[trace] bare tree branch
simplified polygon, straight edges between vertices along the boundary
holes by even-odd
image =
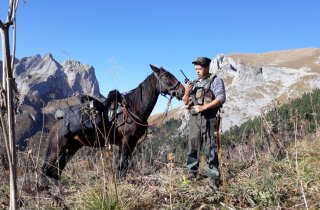
[[[3,72],[3,78],[2,83],[0,87],[1,92],[3,92],[6,94],[0,94],[1,100],[7,103],[1,103],[0,118],[7,150],[9,162],[10,178],[10,209],[15,210],[17,203],[17,185],[16,162],[15,132],[15,124],[14,120],[15,118],[13,98],[14,96],[13,91],[16,85],[13,76],[13,71],[14,63],[16,34],[15,31],[16,31],[15,16],[18,4],[18,0],[10,0],[9,5],[7,20],[4,24],[0,21],[0,28],[2,39]],[[10,47],[9,30],[11,25],[15,26],[14,27],[13,36],[13,54],[11,58],[10,54]],[[4,120],[5,112],[7,112],[7,126],[5,125]]]

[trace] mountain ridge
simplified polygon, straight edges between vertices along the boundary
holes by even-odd
[[[226,130],[232,126],[239,125],[245,121],[258,115],[278,104],[286,103],[291,98],[299,97],[300,95],[320,86],[320,48],[303,48],[289,50],[272,51],[261,53],[232,53],[227,55],[219,54],[214,57],[211,72],[217,72],[218,76],[224,79],[226,88],[227,100],[224,106],[223,121],[223,129]],[[53,112],[57,107],[61,106],[63,100],[69,100],[73,103],[78,103],[73,99],[67,99],[80,94],[86,94],[94,96],[98,98],[103,98],[99,90],[99,84],[95,75],[94,68],[90,65],[86,64],[82,64],[78,61],[72,60],[68,60],[61,63],[57,62],[51,54],[45,54],[43,57],[38,54],[17,60],[16,61],[14,74],[20,94],[20,101],[22,105],[19,108],[18,120],[27,121],[31,123],[30,127],[38,127],[36,122],[42,122],[42,113],[48,114]],[[188,113],[184,106],[180,106],[169,111],[165,117],[164,113],[153,114],[147,121],[151,124],[160,124],[171,118],[187,121],[188,117]],[[187,126],[187,122],[183,122],[181,131]],[[22,139],[29,135],[22,135]],[[28,130],[21,133],[30,133]]]
[[[224,79],[226,88],[227,100],[224,105],[223,122],[223,129],[226,130],[232,126],[239,125],[245,121],[259,115],[275,106],[288,102],[292,98],[300,97],[303,93],[308,92],[315,88],[319,87],[320,81],[320,48],[304,48],[302,49],[272,51],[258,54],[252,53],[232,53],[227,55],[221,54],[216,55],[212,60],[211,72],[217,72],[218,76]],[[168,116],[175,119],[184,118],[188,118],[188,114],[183,106],[181,106],[169,111]],[[159,124],[166,120],[160,120],[159,114],[155,114],[150,117],[149,122]],[[182,126],[186,126],[183,122]]]

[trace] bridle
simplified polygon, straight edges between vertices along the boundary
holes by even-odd
[[[167,90],[170,94],[169,93],[170,97],[170,100],[175,96],[180,85],[181,84],[180,81],[176,80],[176,81],[173,85],[169,86],[165,84],[164,83],[162,80],[163,75],[164,77],[165,72],[164,72],[159,75],[158,76],[155,72],[154,75],[155,75],[160,86],[160,93],[162,96],[166,96],[166,94],[161,91],[163,89]]]

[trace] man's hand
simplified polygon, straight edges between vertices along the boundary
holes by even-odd
[[[184,100],[185,105],[189,105],[191,103],[189,99],[190,97],[190,93],[193,87],[192,83],[193,82],[189,81],[185,84],[185,93],[183,97],[182,98],[183,102]]]
[[[194,106],[194,110],[196,113],[200,113],[213,108],[217,107],[221,105],[221,101],[217,98],[215,99],[211,102],[207,104],[202,105],[198,105]]]
[[[198,105],[194,106],[194,109],[196,113],[200,113],[206,110],[208,108],[204,105]]]
[[[189,94],[187,95],[190,95],[190,93],[193,87],[192,82],[190,80],[186,83],[185,88],[185,92]]]

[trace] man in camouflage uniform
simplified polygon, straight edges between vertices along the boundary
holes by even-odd
[[[182,99],[190,111],[190,115],[189,124],[190,128],[189,133],[189,141],[188,143],[189,149],[187,157],[187,167],[189,170],[191,176],[197,177],[200,157],[200,153],[202,146],[205,151],[208,165],[208,175],[212,180],[211,184],[215,187],[219,187],[220,172],[218,167],[219,165],[217,151],[218,150],[217,145],[215,131],[219,130],[218,126],[217,113],[226,99],[224,83],[222,79],[210,73],[209,71],[211,60],[206,57],[199,57],[193,62],[198,79],[186,82],[185,90],[185,94]]]

